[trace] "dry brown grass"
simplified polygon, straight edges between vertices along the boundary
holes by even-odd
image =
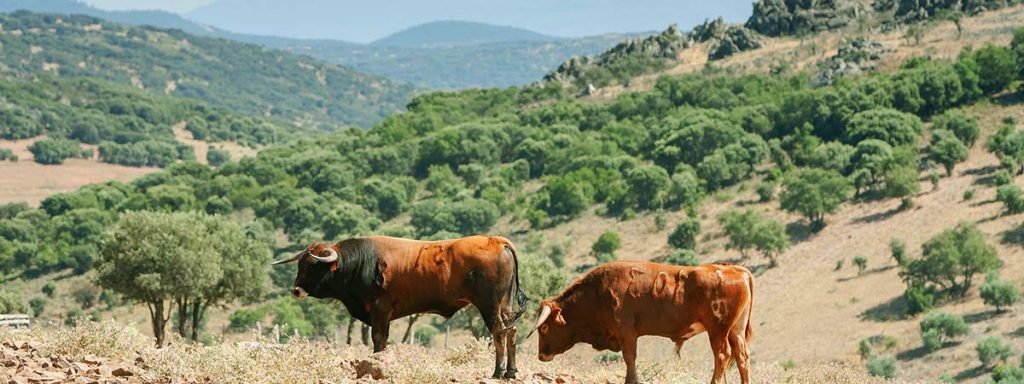
[[[387,383],[491,383],[508,382],[488,379],[493,361],[491,348],[484,341],[473,341],[445,350],[393,344],[386,352],[374,355],[364,347],[336,348],[328,344],[295,339],[285,344],[248,343],[207,346],[193,345],[175,340],[163,349],[153,348],[149,339],[130,327],[123,327],[111,321],[46,332],[38,330],[28,332],[0,329],[0,344],[21,345],[27,343],[43,357],[54,355],[72,361],[99,361],[112,367],[126,367],[145,382],[278,383],[330,383],[374,382],[368,376],[358,380],[354,364],[362,364],[379,368]],[[553,363],[542,363],[532,358],[534,351],[528,345],[520,353],[519,383],[590,383],[621,382],[624,369],[621,363],[604,364],[573,354],[557,358]],[[885,381],[869,377],[859,369],[843,364],[813,364],[786,370],[777,365],[754,363],[754,383],[881,383]],[[710,372],[709,367],[687,360],[642,361],[639,368],[642,381],[656,383],[705,383]],[[16,375],[8,368],[0,367],[0,377]],[[12,353],[11,348],[0,347],[0,352]],[[734,372],[730,382],[739,382]]]

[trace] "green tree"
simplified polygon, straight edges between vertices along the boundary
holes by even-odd
[[[370,235],[380,227],[381,221],[364,208],[356,204],[345,202],[339,202],[334,207],[324,218],[321,227],[324,232],[324,238],[331,240],[339,241],[352,237]]]
[[[669,245],[676,249],[681,250],[685,249],[692,250],[696,250],[696,237],[699,233],[701,229],[700,221],[692,217],[687,217],[677,225],[668,238]]]
[[[860,275],[864,273],[867,267],[867,264],[868,260],[865,256],[861,255],[857,255],[853,260],[858,269],[858,275]]]
[[[78,142],[71,140],[60,138],[48,138],[33,143],[27,148],[33,155],[35,161],[42,164],[62,164],[66,159],[73,158],[89,158],[92,154],[92,150],[88,149],[83,149]]]
[[[945,341],[955,338],[965,336],[969,332],[969,328],[963,317],[952,313],[934,311],[927,314],[922,320],[919,325],[921,335],[923,340],[928,348],[933,351],[939,349]]]
[[[988,367],[997,362],[1005,363],[1013,354],[1012,347],[1004,340],[998,336],[989,336],[977,342],[976,349],[979,360],[983,366]]]
[[[1011,282],[1001,280],[996,272],[990,272],[986,277],[986,281],[980,288],[980,295],[986,305],[995,306],[998,312],[1003,312],[1005,308],[1011,306],[1020,300],[1020,292],[1016,285]]]
[[[592,252],[599,260],[608,259],[615,259],[614,254],[621,246],[621,239],[617,232],[613,231],[606,231],[600,235],[598,239],[594,242],[591,248]]]
[[[874,139],[883,141],[894,147],[915,144],[922,130],[922,123],[917,116],[891,109],[872,109],[853,115],[848,124],[846,134],[846,143],[854,145],[868,139]]]
[[[780,196],[781,209],[801,214],[809,220],[813,228],[820,228],[824,226],[824,216],[836,211],[841,204],[848,199],[852,188],[848,180],[836,172],[819,169],[805,169],[796,172],[784,181],[784,189]]]
[[[896,358],[888,355],[882,356],[876,356],[878,355],[869,357],[867,364],[869,374],[873,376],[888,378],[895,378],[897,374]]]
[[[700,260],[694,251],[689,249],[676,249],[665,259],[665,263],[682,266],[696,266],[700,264]]]
[[[934,160],[945,168],[947,176],[952,176],[955,165],[967,159],[968,155],[968,147],[952,132],[944,130],[938,130],[933,132],[929,153]]]
[[[0,313],[9,314],[24,314],[27,312],[28,308],[23,300],[22,296],[14,292],[6,290],[0,290]]]
[[[743,258],[748,258],[747,252],[751,249],[756,249],[769,259],[773,267],[777,264],[776,256],[789,245],[784,226],[779,222],[764,218],[752,209],[748,209],[744,211],[731,211],[722,215],[719,219],[728,238],[727,249],[735,249],[739,250]]]
[[[240,227],[217,217],[196,213],[172,213],[134,212],[123,215],[104,245],[96,266],[98,283],[120,294],[124,297],[147,305],[157,345],[162,346],[165,339],[165,327],[170,318],[172,304],[179,307],[179,324],[185,324],[183,310],[191,308],[193,316],[193,337],[197,337],[196,328],[207,306],[226,303],[235,299],[254,298],[260,296],[265,288],[265,267],[270,255],[263,242],[250,239]]]
[[[979,273],[986,273],[999,267],[1001,263],[994,247],[986,243],[984,237],[973,224],[961,223],[954,228],[945,230],[922,245],[922,258],[909,262],[899,273],[909,287],[915,286],[934,289],[959,297],[964,296],[970,288],[974,276]]]
[[[626,183],[629,189],[629,195],[636,201],[636,206],[642,209],[652,210],[661,208],[664,204],[665,194],[670,184],[670,177],[665,169],[655,165],[636,167],[626,173],[625,178]]]
[[[1022,197],[1022,193],[1020,187],[1012,184],[1006,184],[1008,185],[1003,185],[997,188],[996,200],[1002,202],[1004,205],[1008,214],[1015,214],[1024,212],[1024,197]]]
[[[969,147],[973,147],[980,135],[980,127],[978,118],[967,114],[959,110],[949,110],[941,115],[937,116],[933,119],[933,130],[947,130],[951,132],[963,143]]]
[[[1004,90],[1016,78],[1019,71],[1016,64],[1016,58],[1013,52],[1009,48],[988,44],[975,52],[974,58],[978,65],[981,89],[987,94],[992,94]]]
[[[208,149],[206,157],[209,165],[214,167],[218,167],[231,161],[231,156],[230,152],[222,148],[214,148],[212,147]]]

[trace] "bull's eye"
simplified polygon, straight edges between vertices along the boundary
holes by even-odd
[[[542,324],[538,329],[540,333],[547,333],[549,329],[549,325],[545,324]]]

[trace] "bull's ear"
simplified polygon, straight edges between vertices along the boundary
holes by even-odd
[[[562,312],[560,308],[554,308],[552,311],[552,315],[556,324],[561,325],[565,325],[566,323],[565,319],[564,318],[561,313]]]

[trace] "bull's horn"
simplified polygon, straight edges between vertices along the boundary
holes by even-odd
[[[542,310],[537,322],[535,326],[525,338],[529,338],[547,319],[550,315],[552,311],[551,307],[545,304],[546,305],[542,305]]]
[[[304,251],[296,254],[289,258],[276,261],[272,262],[272,264],[270,265],[275,265],[289,263],[299,260],[304,253]]]
[[[338,253],[334,250],[330,248],[327,249],[328,255],[327,257],[321,257],[313,255],[311,257],[320,263],[324,263],[328,264],[336,262],[338,259]]]

